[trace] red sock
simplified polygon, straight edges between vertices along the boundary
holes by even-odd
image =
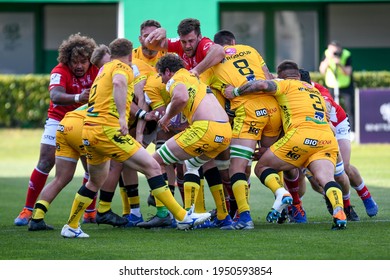
[[[345,199],[347,200],[343,199],[344,208],[346,208],[350,206],[351,205],[350,200],[351,199]]]
[[[299,204],[301,201],[299,195],[299,176],[297,176],[297,178],[292,180],[284,178],[284,182],[287,187],[288,190],[292,196],[293,200],[293,204]]]
[[[89,174],[87,173],[85,173],[82,181],[82,185],[85,186],[88,181],[89,177]]]
[[[97,209],[95,209],[97,197],[97,196],[96,194],[91,204],[86,208],[85,212],[93,212]]]
[[[371,196],[370,192],[369,192],[367,187],[365,185],[361,190],[357,191],[358,194],[361,199],[364,200],[370,198]]]
[[[44,187],[47,180],[49,174],[44,173],[35,168],[32,173],[30,178],[25,205],[25,208],[30,209],[32,210],[39,195]]]

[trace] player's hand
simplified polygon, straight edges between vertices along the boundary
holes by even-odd
[[[192,69],[188,71],[190,72],[190,73],[194,75],[198,78],[199,78],[199,74],[197,70],[196,69]]]
[[[145,41],[147,43],[153,44],[162,40],[166,38],[166,30],[162,28],[157,28],[149,34]]]
[[[162,129],[163,131],[168,132],[169,132],[169,127],[170,119],[167,118],[165,114],[158,122],[158,124]]]
[[[148,112],[145,116],[145,121],[158,121],[161,117],[158,111],[153,110],[153,111]]]
[[[82,91],[79,97],[79,102],[85,104],[83,103],[87,103],[89,99],[90,90],[89,88],[87,89],[82,90]]]
[[[119,121],[120,129],[118,130],[121,134],[123,136],[127,135],[129,133],[127,120],[124,118],[119,118]]]
[[[235,97],[233,93],[233,91],[234,87],[231,85],[227,85],[224,92],[224,96],[228,99],[233,99]]]

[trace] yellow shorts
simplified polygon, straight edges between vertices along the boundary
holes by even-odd
[[[86,152],[82,140],[82,132],[84,119],[76,116],[66,116],[59,124],[56,133],[56,157],[62,157],[71,158],[77,161],[81,155],[85,155]]]
[[[336,166],[337,157],[339,152],[337,140],[329,127],[318,128],[316,125],[316,128],[310,127],[301,127],[290,130],[285,135],[270,147],[271,151],[280,159],[297,167],[307,167],[312,161],[322,159],[328,159]]]
[[[235,109],[235,116],[233,126],[233,133],[232,137],[237,139],[261,140],[262,135],[272,137],[277,136],[281,133],[282,125],[281,117],[279,105],[273,96],[259,96],[259,97],[247,99]]]
[[[194,157],[199,156],[203,154],[210,158],[214,158],[220,153],[225,150],[229,147],[232,135],[231,125],[227,122],[223,123],[211,121],[196,121],[185,130],[175,135],[174,138],[177,144],[187,153]]]
[[[141,147],[141,146],[131,135],[121,136],[118,131],[119,127],[114,127],[98,125],[94,125],[84,124],[82,135],[83,142],[87,152],[87,162],[92,165],[98,165],[110,159],[113,159],[119,162],[123,162],[135,154]]]

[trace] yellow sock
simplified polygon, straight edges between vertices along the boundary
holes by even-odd
[[[336,187],[331,187],[326,191],[326,195],[330,202],[333,208],[333,210],[337,207],[343,207],[342,193],[340,189]]]
[[[120,193],[122,204],[122,214],[125,215],[130,214],[130,203],[129,201],[130,199],[127,194],[126,188],[122,187],[120,187]]]
[[[110,210],[111,208],[111,202],[107,202],[105,201],[99,200],[98,207],[97,211],[100,213],[104,213]]]
[[[155,196],[156,207],[161,207],[166,206]]]
[[[201,184],[199,190],[196,195],[195,206],[194,211],[197,213],[206,213],[207,211],[205,205],[204,188],[204,186],[201,180]]]
[[[86,208],[92,203],[93,199],[83,196],[79,195],[81,194],[76,193],[72,206],[69,219],[67,223],[70,227],[74,228],[78,228],[79,226],[79,222]]]
[[[32,217],[32,219],[44,219],[46,212],[48,209],[50,205],[50,203],[46,201],[42,200],[38,200],[35,206],[38,204],[39,204],[43,205],[46,209],[46,211],[43,210],[43,209],[35,207],[34,209]]]
[[[269,188],[275,195],[276,190],[280,188],[284,188],[284,185],[280,179],[279,175],[275,173],[271,173],[265,178],[264,183],[267,188]]]
[[[228,214],[223,186],[222,184],[220,184],[210,187],[210,190],[214,199],[217,211],[217,219],[221,220],[225,219]]]
[[[140,206],[140,196],[138,195],[139,196],[129,197],[129,200],[130,208],[139,208]]]
[[[279,171],[278,174],[281,182],[284,182],[284,175],[283,171]]]
[[[187,212],[180,206],[173,196],[168,186],[164,186],[153,190],[152,192],[153,196],[163,203],[177,220],[182,221],[184,218]]]
[[[184,207],[185,209],[189,209],[191,206],[195,204],[196,198],[198,194],[200,187],[200,185],[194,182],[188,181],[190,182],[184,182]]]
[[[238,208],[239,213],[246,211],[250,211],[250,209],[247,198],[249,197],[249,191],[248,184],[246,180],[237,180],[232,186],[232,188],[236,201]]]

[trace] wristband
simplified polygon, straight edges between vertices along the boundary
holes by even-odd
[[[145,119],[145,117],[147,113],[145,110],[139,109],[136,113],[136,115],[135,113],[136,118],[141,119]]]
[[[237,97],[241,95],[240,94],[238,88],[237,87],[233,89],[233,95]]]
[[[79,103],[80,101],[80,94],[76,94],[74,97],[74,99],[75,103]]]

